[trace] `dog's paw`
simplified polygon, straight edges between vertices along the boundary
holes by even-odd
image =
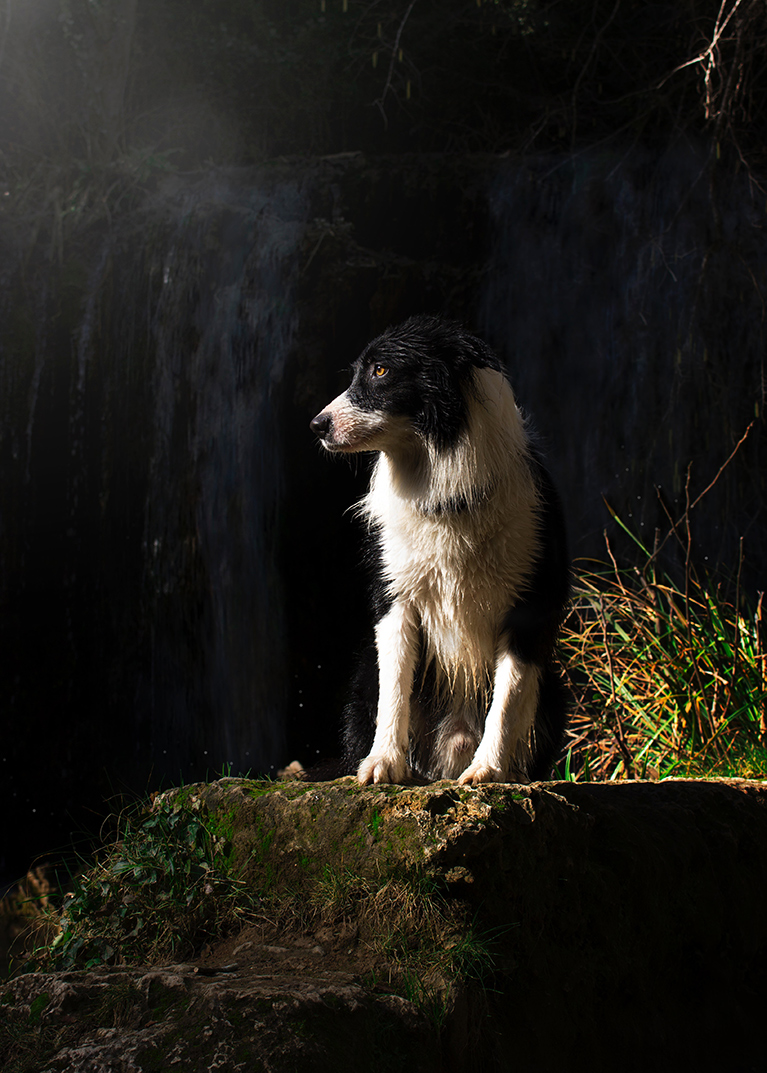
[[[359,766],[357,777],[359,783],[364,786],[373,783],[398,784],[403,782],[407,773],[407,766],[404,756],[398,755],[393,756],[388,754],[370,754]]]
[[[475,760],[458,778],[459,784],[476,786],[485,783],[505,782],[506,778],[505,773],[501,770],[483,762],[479,762]]]

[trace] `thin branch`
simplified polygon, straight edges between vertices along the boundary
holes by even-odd
[[[373,103],[378,107],[384,121],[385,127],[388,127],[388,120],[385,111],[384,105],[386,97],[391,87],[394,64],[399,51],[400,42],[403,30],[406,23],[415,4],[416,0],[411,1],[399,25],[392,50],[386,81],[381,96]]]
[[[600,594],[599,603],[599,617],[602,629],[603,642],[608,664],[611,691],[610,702],[611,711],[614,721],[612,731],[621,754],[629,778],[633,777],[633,758],[626,742],[622,722],[618,708],[615,686],[615,679],[612,654],[607,635],[607,625],[603,599]]]
[[[734,613],[733,630],[733,658],[727,697],[722,714],[722,718],[726,716],[733,694],[737,672],[740,647],[740,593],[742,569],[744,556],[743,538],[741,535],[739,543],[739,554]]]
[[[686,514],[695,507],[706,494],[711,490],[718,480],[724,470],[730,463],[749,434],[755,422],[751,421],[747,428],[724,463],[720,467],[715,477],[687,508]]]
[[[583,65],[574,85],[572,95],[572,129],[571,148],[574,147],[577,124],[577,96],[580,85],[600,43],[603,36],[614,19],[617,14],[621,0],[616,0],[615,6],[607,20],[595,35],[589,55]]]
[[[694,501],[686,503],[685,511],[677,521],[673,521],[670,512],[663,499],[660,488],[656,488],[657,494],[671,527],[661,542],[654,550],[652,558],[655,559],[657,555],[671,536],[676,537],[684,549],[685,546],[677,530],[683,523],[689,524],[689,513],[714,486],[724,471],[733,459],[753,428],[755,421],[751,421],[743,434],[725,461],[720,467],[713,479],[695,499]],[[686,490],[686,495],[689,490],[689,468],[688,470],[688,482]]]
[[[757,610],[755,616],[757,661],[760,666],[760,674],[762,691],[760,709],[759,732],[761,743],[767,743],[767,648],[764,642],[763,609],[764,592],[760,592]]]
[[[727,0],[722,0],[715,24],[714,31],[711,42],[705,50],[697,56],[678,66],[656,84],[656,88],[661,88],[673,75],[690,66],[709,60],[706,76],[706,84],[708,85],[710,71],[715,64],[713,60],[713,53],[724,30],[742,1],[736,0],[733,7],[720,27],[719,21],[726,6]]]

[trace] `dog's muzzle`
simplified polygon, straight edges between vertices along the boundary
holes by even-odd
[[[352,452],[372,449],[369,445],[373,437],[378,435],[386,419],[382,414],[362,409],[351,402],[347,393],[343,393],[325,407],[310,423],[311,431],[317,435],[323,447],[331,452]]]
[[[324,441],[328,439],[332,434],[333,422],[332,414],[327,411],[323,411],[312,419],[310,426],[311,431]]]

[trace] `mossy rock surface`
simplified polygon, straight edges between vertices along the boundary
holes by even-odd
[[[487,786],[473,791],[448,782],[424,787],[389,786],[361,788],[353,777],[328,783],[277,783],[228,778],[213,783],[192,785],[163,794],[161,800],[205,811],[214,818],[219,833],[231,842],[233,867],[245,878],[262,881],[264,867],[271,869],[277,884],[292,884],[316,875],[330,865],[367,877],[418,872],[445,873],[495,840],[502,828],[530,824],[531,787]]]
[[[265,869],[273,883],[308,884],[323,867],[345,868],[359,875],[429,874],[469,905],[481,927],[497,936],[496,953],[512,1018],[506,1023],[517,1050],[536,1058],[544,1038],[564,1048],[588,1035],[584,1026],[597,1017],[604,1024],[594,1045],[607,1056],[628,1037],[639,1048],[651,1024],[658,1056],[675,1051],[677,1026],[668,1015],[669,1005],[688,1004],[708,1043],[701,1050],[727,1046],[728,1024],[744,1022],[755,1009],[763,980],[756,951],[767,953],[767,918],[762,907],[767,885],[767,784],[743,780],[638,782],[588,784],[554,783],[469,789],[446,782],[424,787],[358,787],[352,778],[325,784],[269,784],[227,780],[182,791],[216,814],[231,816],[235,863],[253,883],[263,882]],[[553,1004],[558,1012],[552,1024],[543,1028],[541,1012]],[[678,1056],[694,1044],[686,1033]]]

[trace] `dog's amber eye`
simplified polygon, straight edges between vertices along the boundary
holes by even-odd
[[[384,366],[380,364],[375,364],[373,368],[373,375],[378,378],[382,377],[387,373],[388,369]]]

